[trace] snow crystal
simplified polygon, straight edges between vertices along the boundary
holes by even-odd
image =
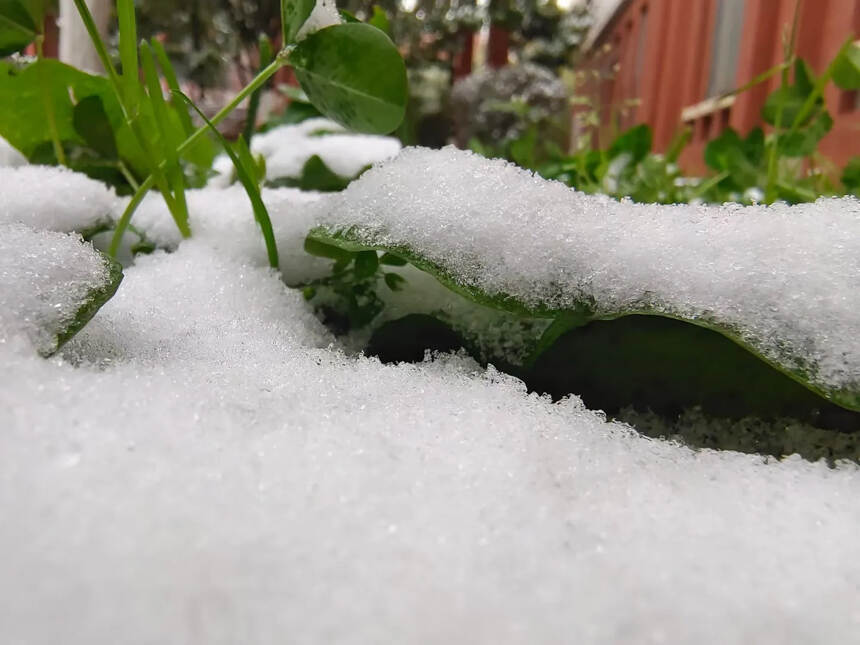
[[[209,188],[187,191],[186,195],[189,211],[189,222],[195,239],[203,239],[223,253],[238,258],[266,264],[265,244],[246,192],[239,184],[225,189]],[[269,189],[264,187],[260,193],[271,219],[279,253],[281,274],[289,285],[330,274],[331,261],[310,256],[302,250],[307,233],[317,224],[316,213],[307,206],[320,198],[320,194],[288,188]],[[175,249],[181,240],[180,234],[162,198],[157,193],[149,193],[134,215],[133,225],[160,248]]]
[[[0,167],[0,223],[23,223],[34,228],[64,232],[81,231],[96,228],[112,221],[117,203],[115,192],[103,184],[84,175],[62,167],[28,165],[17,168]]]
[[[7,141],[4,138],[0,137],[0,167],[15,167],[27,164],[27,159],[15,148]]]
[[[342,177],[351,178],[372,164],[390,159],[400,151],[401,145],[398,139],[386,136],[355,134],[346,132],[342,126],[333,121],[323,118],[311,118],[297,124],[280,126],[254,136],[251,145],[252,152],[256,155],[262,155],[266,161],[266,180],[271,181],[283,178],[300,178],[304,165],[314,155],[319,156],[329,169]],[[209,187],[222,187],[229,185],[234,173],[232,163],[226,155],[220,155],[212,165],[218,174],[209,182]]]
[[[56,349],[59,335],[64,331],[94,290],[105,285],[108,279],[106,261],[76,235],[35,230],[19,224],[0,224],[0,345],[26,337],[41,354],[49,354]]]
[[[810,370],[817,382],[836,388],[860,387],[860,202],[853,198],[823,199],[810,205],[737,207],[637,205],[579,193],[557,182],[546,181],[501,160],[490,160],[451,148],[438,151],[407,149],[393,161],[371,170],[342,192],[317,205],[330,228],[346,231],[368,243],[411,247],[464,283],[494,294],[509,293],[530,306],[571,307],[584,300],[600,315],[651,310],[695,320],[718,321],[772,359],[790,367]]]
[[[331,642],[564,642],[574,633],[578,642],[812,643],[842,641],[860,628],[859,468],[845,463],[835,470],[795,459],[778,462],[735,453],[695,452],[671,443],[648,440],[583,408],[576,398],[556,403],[528,393],[519,381],[455,355],[417,365],[388,366],[325,349],[331,339],[302,301],[259,261],[243,261],[212,247],[205,236],[182,242],[174,253],[155,252],[129,268],[122,288],[56,360],[43,361],[0,345],[0,580],[0,622],[5,642],[85,644],[175,642],[238,643]]]
[[[310,15],[297,34],[296,39],[297,42],[302,40],[311,34],[322,29],[342,22],[335,0],[316,0],[316,3]]]

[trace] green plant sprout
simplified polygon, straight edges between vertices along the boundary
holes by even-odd
[[[186,102],[181,100],[177,78],[162,45],[156,41],[138,43],[133,0],[117,0],[121,72],[116,69],[84,0],[74,2],[107,75],[107,79],[86,74],[56,61],[40,59],[22,69],[12,63],[0,63],[0,97],[10,108],[0,120],[0,133],[32,161],[47,159],[41,144],[45,135],[32,126],[35,95],[40,94],[49,128],[54,161],[116,184],[121,183],[134,193],[117,224],[107,253],[115,257],[133,215],[147,193],[154,188],[160,192],[183,238],[191,235],[185,192],[189,184],[188,166],[208,168],[215,152],[205,135],[246,99],[251,99],[244,140],[247,145],[252,133],[260,91],[274,74],[284,66],[291,65],[309,100],[321,113],[351,129],[371,133],[386,133],[395,129],[404,117],[407,92],[405,64],[390,39],[379,29],[363,22],[328,25],[300,39],[300,32],[315,6],[314,0],[283,0],[281,8],[284,47],[275,55],[266,41],[261,41],[261,69],[255,78],[205,124],[194,130]],[[20,51],[40,36],[35,25],[43,23],[41,0],[1,0],[0,5],[0,56]],[[271,264],[276,265],[278,255],[272,250],[273,239],[266,239]],[[173,97],[168,103],[162,92],[162,76]],[[73,164],[65,153],[64,143],[76,152]],[[254,212],[261,225],[265,218],[257,203]],[[116,176],[104,176],[109,168]]]

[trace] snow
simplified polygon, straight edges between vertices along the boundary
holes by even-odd
[[[265,264],[267,255],[262,235],[254,223],[253,211],[246,192],[239,184],[226,188],[207,188],[186,191],[190,226],[195,239],[204,239],[220,253]],[[289,188],[263,188],[260,193],[270,215],[279,253],[281,274],[288,284],[296,284],[330,274],[331,261],[309,256],[302,250],[307,233],[317,224],[316,214],[307,206],[321,197],[318,193],[305,192]],[[133,225],[158,247],[173,250],[180,244],[181,237],[169,212],[161,197],[154,192],[147,195],[134,215]]]
[[[418,217],[450,250],[450,263],[467,277],[501,283],[501,264],[514,273],[513,286],[533,285],[568,258],[553,259],[572,227],[553,207],[586,220],[592,207],[609,228],[629,208],[631,229],[614,229],[615,241],[630,253],[629,280],[662,274],[647,263],[657,244],[643,234],[645,211],[582,198],[495,165],[457,157],[449,172],[432,160],[452,161],[450,150],[433,155],[407,151],[398,161],[369,173],[342,196],[322,197],[285,189],[264,191],[286,266],[284,278],[267,267],[264,247],[241,187],[188,192],[192,239],[169,238],[164,208],[148,198],[133,222],[172,249],[136,258],[116,295],[58,355],[45,361],[33,353],[24,330],[7,328],[0,350],[0,631],[3,643],[259,643],[308,642],[556,642],[603,643],[795,643],[850,642],[860,631],[860,466],[709,451],[647,438],[582,406],[575,396],[557,403],[527,392],[521,382],[462,356],[441,356],[416,365],[388,365],[342,352],[299,294],[283,283],[328,266],[298,252],[303,233],[323,217],[395,228],[394,209],[408,202],[401,229],[416,237]],[[71,236],[12,226],[0,233],[0,293],[19,290],[0,304],[0,316],[33,294],[14,274],[28,248],[61,250],[37,252],[38,277],[47,288],[74,277],[92,254]],[[838,240],[833,219],[852,231],[855,202],[830,201],[803,208],[773,209],[776,241],[798,240],[783,250],[799,268],[767,255],[778,242],[760,247],[775,275],[759,275],[761,292],[781,285],[775,272],[790,270],[803,295],[825,267],[803,261],[800,241],[810,253],[820,244],[805,221],[814,214],[825,241]],[[759,211],[666,209],[650,213],[648,233],[667,241],[669,225],[695,222],[714,245],[736,240],[733,224],[749,213],[753,238]],[[76,206],[60,183],[40,186],[47,207],[32,219],[63,221]],[[659,260],[677,262],[696,251],[712,269],[723,265],[693,237]],[[550,225],[535,216],[526,236],[520,206],[526,203],[553,220],[552,245],[540,246],[534,237]],[[607,252],[609,234],[592,221],[589,259]],[[417,191],[436,174],[444,192],[432,198],[455,212],[431,211],[430,195]],[[689,262],[675,288],[695,296],[699,270]],[[494,263],[476,252],[483,235],[492,248]],[[636,292],[617,275],[615,298]],[[496,171],[505,182],[510,208],[499,199]],[[830,251],[850,271],[855,262],[835,246]],[[458,262],[471,250],[473,274]],[[373,201],[368,187],[388,178]]]
[[[29,165],[16,168],[0,166],[0,223],[23,223],[35,228],[65,232],[82,231],[95,228],[112,220],[118,202],[114,191],[103,184],[84,175],[62,167]]]
[[[254,136],[251,145],[252,152],[266,159],[266,180],[271,181],[286,177],[291,178],[301,177],[304,165],[314,155],[319,156],[331,170],[342,177],[350,178],[357,175],[368,166],[395,157],[402,147],[398,139],[385,136],[345,133],[343,126],[324,118],[314,118],[292,125],[280,126]],[[210,186],[223,187],[229,184],[233,174],[232,162],[223,154],[215,161],[214,168],[219,174],[210,182]]]
[[[492,294],[510,294],[531,307],[569,308],[586,301],[598,315],[651,310],[702,322],[717,321],[772,360],[792,369],[808,370],[815,382],[834,388],[860,389],[860,205],[856,198],[829,199],[798,206],[755,206],[639,205],[578,193],[557,182],[549,182],[502,160],[490,160],[452,148],[437,151],[415,148],[406,150],[393,161],[369,171],[340,194],[318,204],[321,219],[334,231],[349,231],[351,236],[370,245],[408,246],[464,283]]]
[[[342,22],[335,0],[316,0],[316,4],[308,18],[296,35],[296,41],[299,42],[315,32],[327,27],[339,24]]]
[[[104,287],[110,278],[105,260],[77,236],[68,234],[35,230],[20,224],[0,224],[0,345],[8,343],[13,344],[23,338],[28,339],[40,354],[50,354],[57,349],[57,338],[75,318],[78,311],[90,298],[93,290]]]
[[[23,165],[27,163],[26,158],[4,138],[0,137],[0,168],[5,167],[15,167]]]

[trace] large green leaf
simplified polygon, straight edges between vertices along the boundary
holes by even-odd
[[[281,0],[281,12],[282,30],[285,45],[293,44],[300,29],[312,12],[315,5],[315,0]]]
[[[294,66],[297,77],[312,103],[324,114],[347,127],[358,131],[383,134],[394,130],[404,118],[407,95],[407,85],[405,65],[393,43],[383,32],[369,25],[358,23],[348,23],[329,27],[316,32],[298,44],[290,55],[290,63]]]
[[[75,126],[74,113],[77,103],[88,97],[96,96],[100,99],[106,116],[114,133],[119,154],[139,174],[143,175],[146,167],[143,161],[143,153],[135,141],[133,134],[124,121],[120,108],[108,79],[88,74],[55,60],[44,59],[21,68],[11,63],[0,61],[0,135],[29,159],[46,143],[50,143],[50,134],[45,125],[48,121],[43,90],[47,95],[52,109],[58,137],[61,142],[77,145],[88,145]]]
[[[462,284],[441,266],[428,260],[418,252],[408,247],[391,247],[385,244],[370,244],[360,241],[356,233],[349,231],[335,233],[323,228],[316,228],[310,234],[310,238],[318,243],[338,247],[352,253],[369,250],[381,250],[393,253],[407,260],[418,268],[434,276],[445,286],[477,303],[514,313],[539,318],[557,319],[564,316],[564,328],[570,329],[584,325],[595,320],[610,320],[630,315],[649,315],[674,318],[656,310],[619,311],[611,314],[597,316],[587,302],[582,302],[572,309],[555,309],[543,306],[530,306],[507,294],[487,294],[474,286]],[[676,318],[683,322],[712,330],[724,336],[785,375],[833,403],[851,410],[860,411],[860,391],[830,388],[817,382],[802,368],[782,364],[761,354],[759,349],[745,340],[739,330],[712,318],[698,317],[694,319]]]
[[[73,125],[78,133],[91,148],[107,159],[118,159],[118,152],[113,128],[105,111],[102,99],[97,95],[83,97],[73,108]]]
[[[16,0],[0,0],[0,57],[4,57],[23,49],[35,39],[39,32],[33,17],[24,4]]]

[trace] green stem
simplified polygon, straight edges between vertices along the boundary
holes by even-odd
[[[129,184],[134,191],[139,190],[139,185],[136,179],[123,161],[119,160],[117,163],[117,167],[120,172]]]
[[[716,186],[730,175],[729,171],[723,171],[700,184],[693,193],[693,198],[699,198],[703,196],[714,187]]]
[[[269,78],[288,62],[288,52],[285,50],[280,53],[271,64],[264,69],[223,108],[209,120],[215,126],[232,112],[245,98],[267,82]],[[131,221],[132,215],[143,199],[145,195],[155,184],[154,174],[150,174],[138,188],[118,222],[108,250],[109,255],[116,257],[122,238]],[[183,142],[177,149],[177,156],[191,148],[204,134],[209,127],[204,124]],[[158,165],[159,171],[167,166],[165,161]],[[75,0],[76,4],[83,0]]]
[[[154,175],[149,175],[143,183],[137,189],[118,222],[108,249],[108,254],[112,257],[116,257],[124,234],[130,223],[132,215],[143,199],[148,191],[155,185]]]
[[[852,36],[845,41],[837,54],[825,71],[817,80],[812,91],[806,99],[800,110],[797,114],[791,126],[791,132],[796,131],[800,124],[804,122],[811,112],[818,98],[822,96],[824,88],[832,77],[836,65],[845,54],[848,49],[853,45],[854,37]]]

